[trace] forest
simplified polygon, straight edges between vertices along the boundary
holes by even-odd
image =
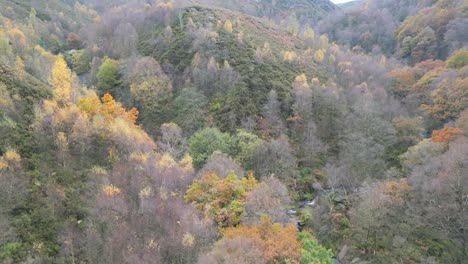
[[[468,0],[358,0],[341,5],[323,0],[0,0],[0,263],[51,264],[160,264],[468,264]]]

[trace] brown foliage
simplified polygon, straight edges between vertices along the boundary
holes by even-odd
[[[82,45],[82,41],[80,37],[75,33],[72,32],[68,34],[67,39],[67,44],[69,49],[80,49]]]
[[[463,131],[457,128],[451,127],[446,127],[440,130],[434,130],[432,133],[431,141],[444,143],[449,142],[453,140],[458,136],[463,134]]]
[[[299,263],[301,243],[296,240],[297,232],[296,227],[292,224],[285,227],[278,223],[273,223],[270,217],[263,216],[258,225],[248,226],[240,226],[236,228],[229,228],[225,230],[222,241],[239,238],[240,237],[249,238],[261,247],[263,259],[265,263]]]

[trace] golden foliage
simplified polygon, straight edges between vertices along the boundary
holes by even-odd
[[[309,48],[305,50],[303,54],[305,58],[306,57],[312,56],[314,52],[313,49]]]
[[[59,149],[64,150],[68,147],[68,140],[65,134],[66,133],[60,132],[57,135],[55,142]]]
[[[317,62],[322,62],[324,58],[324,51],[322,49],[318,49],[320,50],[315,51],[314,56],[314,60]]]
[[[9,39],[11,40],[14,47],[21,52],[22,51],[27,47],[27,40],[25,34],[20,29],[16,28],[12,28],[6,31]]]
[[[19,153],[14,149],[9,149],[4,153],[3,158],[4,160],[8,162],[19,162],[21,161],[21,157]]]
[[[85,96],[78,99],[77,105],[81,112],[85,114],[88,118],[92,118],[97,114],[98,114],[101,104],[101,103],[97,95],[93,92],[87,92],[89,93]]]
[[[15,149],[8,149],[0,159],[0,170],[2,170],[6,169],[10,167],[16,167],[21,161],[21,157]]]
[[[134,107],[132,108],[126,112],[125,119],[131,124],[135,124],[137,119],[138,119],[139,111]]]
[[[165,153],[161,158],[159,161],[159,165],[160,169],[164,170],[175,167],[177,164],[171,155],[167,153]]]
[[[295,77],[295,82],[306,83],[307,81],[307,76],[306,78],[305,74],[302,74]]]
[[[408,184],[406,178],[402,178],[398,180],[389,180],[382,183],[379,187],[380,191],[391,198],[392,202],[398,203],[402,202],[405,195],[408,194],[411,189],[411,188]]]
[[[148,159],[148,155],[144,153],[131,153],[129,157],[129,160],[140,163],[143,163],[147,161]]]
[[[255,178],[253,173],[252,172],[248,172],[245,178],[244,176],[241,181],[243,186],[244,186],[245,190],[248,192],[256,188],[257,188],[258,182]]]
[[[325,49],[328,45],[329,40],[327,36],[325,35],[321,35],[319,38],[319,40],[320,48]]]
[[[309,87],[307,80],[307,78],[305,74],[301,74],[301,75],[296,76],[293,84],[293,87],[301,89],[308,89]]]
[[[107,185],[104,185],[102,188],[103,193],[108,196],[112,196],[117,195],[121,193],[121,189],[111,184]]]
[[[185,173],[193,171],[193,160],[191,156],[187,154],[180,160],[179,164],[182,168],[182,171]]]
[[[156,7],[159,9],[172,9],[174,6],[173,2],[171,1],[157,1]]]
[[[26,73],[25,70],[25,66],[23,60],[22,61],[21,57],[17,56],[15,62],[15,71],[17,75],[20,79],[22,79],[24,78]]]
[[[303,33],[303,39],[307,41],[313,41],[315,37],[315,34],[313,30],[309,27],[307,27],[305,31]]]
[[[296,52],[292,51],[286,51],[285,53],[284,51],[283,57],[283,61],[290,63],[292,63],[296,61],[298,57],[297,56]]]
[[[56,58],[55,63],[52,69],[52,75],[49,79],[49,84],[53,87],[54,98],[60,103],[65,104],[69,103],[71,99],[72,81],[72,74],[71,70],[67,66],[65,60],[60,56]]]
[[[139,113],[137,109],[133,108],[127,111],[122,107],[121,103],[115,102],[115,101],[110,93],[106,93],[101,99],[102,103],[100,107],[99,112],[101,114],[107,119],[105,120],[111,121],[119,117],[131,124],[135,124]]]
[[[233,31],[233,26],[230,20],[226,20],[224,24],[224,30],[227,32],[232,33]]]
[[[338,64],[338,66],[341,71],[345,71],[346,69],[352,65],[352,62],[348,61],[340,61]]]
[[[297,232],[296,227],[292,224],[285,227],[278,223],[272,223],[272,219],[264,215],[263,214],[259,224],[251,226],[242,225],[238,227],[231,227],[226,229],[223,234],[223,239],[231,239],[241,237],[249,238],[262,248],[262,255],[265,263],[299,263],[301,255],[301,242],[296,240]]]
[[[91,168],[91,172],[94,174],[99,175],[106,175],[107,173],[106,169],[102,167],[98,166],[94,166]]]
[[[119,110],[116,106],[116,103],[110,93],[107,93],[101,98],[102,102],[102,103],[100,111],[103,114],[107,117],[110,118],[114,117],[120,109]]]
[[[317,77],[313,77],[311,81],[313,86],[316,87],[314,86],[319,86],[320,84],[320,82],[318,78]]]

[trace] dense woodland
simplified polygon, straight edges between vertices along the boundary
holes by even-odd
[[[365,0],[339,7],[326,0],[229,1],[213,0],[0,0],[0,263],[124,263],[277,264],[468,263],[468,2],[464,0]]]

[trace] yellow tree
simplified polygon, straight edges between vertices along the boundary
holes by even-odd
[[[17,74],[17,76],[21,79],[23,79],[24,78],[26,73],[25,70],[25,66],[21,57],[17,56],[15,62],[15,70]]]
[[[53,93],[55,98],[59,103],[66,104],[71,101],[71,97],[72,81],[73,79],[71,70],[67,66],[65,60],[61,57],[57,57],[55,61],[54,65],[52,69],[52,75],[49,79],[49,83],[53,89]]]
[[[324,58],[324,53],[322,49],[317,50],[314,54],[314,60],[317,62],[322,62]]]
[[[292,51],[286,51],[285,53],[284,51],[283,57],[283,61],[290,63],[292,63],[296,61],[297,60],[297,56],[296,52]]]
[[[307,25],[306,29],[303,34],[303,37],[306,41],[307,40],[313,41],[315,37],[315,34],[313,30]]]
[[[293,85],[293,87],[302,88],[306,89],[309,88],[308,81],[307,83],[307,78],[305,74],[301,74],[301,75],[296,76]]]
[[[233,26],[230,20],[226,20],[228,21],[225,21],[224,26],[224,28],[227,32],[232,33],[233,31]]]
[[[10,39],[11,43],[15,50],[19,51],[21,53],[25,50],[28,44],[27,41],[27,39],[24,33],[20,29],[16,28],[12,28],[9,30],[7,30],[7,34],[9,39]]]
[[[325,48],[328,46],[329,39],[328,38],[326,35],[321,35],[319,38],[319,42],[320,48],[324,49]]]

